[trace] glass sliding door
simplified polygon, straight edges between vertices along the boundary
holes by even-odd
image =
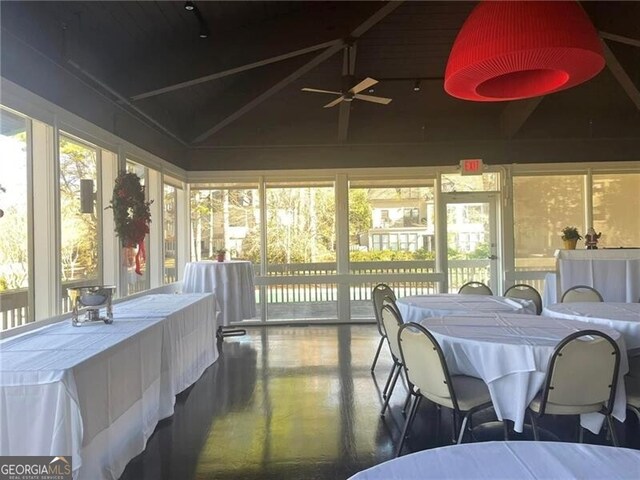
[[[101,217],[101,206],[97,203],[101,196],[97,190],[98,182],[98,150],[70,137],[60,135],[60,164],[59,190],[60,194],[60,252],[62,291],[62,313],[70,311],[71,307],[66,288],[79,286],[101,284],[102,280],[100,233]]]
[[[337,319],[337,286],[333,277],[336,273],[335,189],[332,181],[321,182],[297,182],[269,183],[265,184],[266,198],[266,243],[267,275],[265,291],[265,304],[267,308],[267,320],[286,320]]]
[[[164,261],[163,262],[163,283],[167,284],[172,283],[177,281],[176,263],[177,253],[177,238],[176,234],[177,212],[177,188],[172,185],[165,183],[163,186],[163,241],[164,245],[163,252]]]
[[[0,193],[0,331],[19,326],[33,320],[33,313],[30,308],[29,247],[30,236],[29,221],[29,182],[27,120],[6,110],[0,109]]]

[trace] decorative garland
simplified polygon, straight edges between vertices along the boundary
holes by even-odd
[[[113,211],[116,235],[120,238],[123,248],[132,248],[139,247],[135,259],[136,266],[135,270],[138,275],[142,275],[140,262],[144,262],[146,253],[144,240],[149,231],[149,225],[151,221],[150,205],[152,201],[145,201],[145,190],[137,174],[131,172],[121,171],[115,181],[113,195],[109,206]]]

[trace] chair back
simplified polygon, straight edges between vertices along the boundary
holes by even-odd
[[[401,357],[398,341],[398,331],[403,323],[402,318],[395,305],[390,303],[383,305],[381,313],[383,326],[392,356],[400,363]]]
[[[594,405],[594,411],[599,411],[604,408],[607,412],[611,412],[615,395],[620,361],[620,349],[613,339],[604,333],[596,330],[583,330],[569,335],[558,344],[550,360],[542,396],[541,413],[543,412],[547,402],[568,407],[574,406],[579,407]]]
[[[494,295],[492,291],[488,286],[481,282],[471,281],[466,283],[461,286],[458,292],[460,294],[490,295]]]
[[[525,284],[515,284],[507,289],[504,294],[505,297],[510,298],[514,298],[528,300],[532,301],[535,305],[536,309],[536,314],[540,315],[542,311],[542,300],[540,295],[538,291],[533,287],[529,285]]]
[[[392,289],[386,284],[382,283],[375,286],[372,291],[372,298],[375,316],[379,333],[383,336],[385,336],[384,329],[382,325],[382,320],[381,311],[386,299],[388,299],[387,302],[395,302],[396,297]]]
[[[578,285],[572,287],[565,291],[561,298],[561,303],[582,302],[603,302],[603,299],[601,295],[595,288],[585,285]]]
[[[438,404],[458,409],[458,407],[451,384],[450,377],[443,353],[439,345],[430,332],[421,325],[411,322],[401,326],[398,333],[398,341],[403,365],[409,382],[417,388],[422,395]]]

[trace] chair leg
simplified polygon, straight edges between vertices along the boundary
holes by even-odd
[[[401,371],[401,369],[398,365],[398,367],[395,374],[389,389],[389,391],[386,398],[380,414],[383,417],[387,408],[394,389],[396,383],[398,379],[399,375]]]
[[[409,390],[403,407],[402,412],[403,415],[406,414],[407,408],[410,404],[410,399],[411,401],[412,394],[411,390]]]
[[[469,418],[471,414],[471,411],[468,411],[463,418],[461,426],[459,432],[458,438],[456,443],[461,445],[464,435],[466,426]]]
[[[608,414],[607,417],[608,424],[612,440],[613,446],[618,447],[619,445],[615,428],[615,425],[612,418],[611,414]]]
[[[420,396],[416,396],[414,401],[411,406],[409,414],[407,417],[401,436],[399,444],[396,450],[396,457],[400,456],[403,447],[408,434],[409,429],[414,420],[416,413],[422,397]]]
[[[391,382],[393,376],[398,365],[394,362],[392,368],[389,373],[385,386],[383,390],[383,395],[382,393],[383,398],[386,398],[387,396],[388,389]]]
[[[384,337],[380,337],[380,339],[374,358],[371,367],[371,372],[374,373],[374,370],[378,360],[384,341]]]
[[[529,415],[531,423],[534,439],[535,441],[539,441],[539,436],[536,423],[535,414],[531,411],[529,411]]]

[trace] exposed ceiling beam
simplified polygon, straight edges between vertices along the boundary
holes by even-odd
[[[246,71],[306,54],[327,48],[341,42],[340,38],[333,40],[272,57],[225,70],[196,78],[132,96],[131,100],[135,101],[192,86]]]
[[[640,92],[632,80],[626,72],[605,41],[602,41],[606,63],[612,73],[634,104],[639,111],[640,109]]]
[[[640,40],[628,37],[610,33],[601,31],[600,30],[599,34],[601,38],[614,41],[625,44],[637,47],[640,47]]]
[[[542,101],[545,96],[539,96],[528,99],[509,102],[502,112],[500,119],[500,126],[502,134],[508,138],[512,138],[520,129]]]
[[[346,43],[343,40],[338,43],[333,45],[290,74],[258,96],[213,126],[196,137],[192,142],[199,143],[205,140],[223,128],[250,111],[275,94],[341,50]],[[349,41],[356,39],[365,33],[392,12],[404,2],[401,1],[390,1],[354,29],[349,36]]]
[[[342,101],[339,108],[338,136],[339,142],[346,142],[348,138],[349,121],[352,102]],[[356,45],[352,44],[345,47],[344,51],[343,66],[342,72],[343,77],[352,78],[355,74]],[[343,88],[350,88],[354,85],[344,85]]]

